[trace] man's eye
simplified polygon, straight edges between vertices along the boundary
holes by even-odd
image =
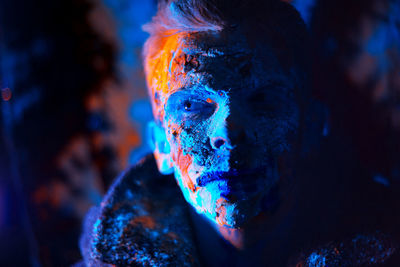
[[[213,115],[217,107],[217,103],[210,98],[205,97],[205,98],[195,94],[192,92],[189,93],[185,91],[178,91],[169,97],[165,106],[165,115],[177,121],[184,120],[205,120]]]
[[[186,111],[190,111],[191,109],[191,108],[192,105],[190,101],[186,100],[184,103],[184,108]]]
[[[196,100],[195,101],[191,100],[185,100],[183,103],[183,107],[185,111],[190,112],[200,112],[204,109],[207,109],[208,103],[202,101]]]
[[[199,100],[184,100],[182,104],[183,110],[186,113],[199,115],[203,117],[208,117],[212,115],[215,110],[215,103],[209,103],[205,101]]]

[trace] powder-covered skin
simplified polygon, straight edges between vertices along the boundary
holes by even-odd
[[[165,130],[176,179],[186,200],[199,212],[218,224],[236,228],[261,211],[263,203],[271,189],[278,181],[280,177],[279,163],[292,146],[292,138],[296,133],[299,123],[299,109],[294,90],[296,85],[292,76],[279,65],[278,60],[273,51],[265,44],[258,44],[250,47],[240,29],[227,29],[217,33],[209,32],[186,34],[175,34],[167,39],[162,56],[158,58],[147,78],[153,102],[153,109],[155,117]]]

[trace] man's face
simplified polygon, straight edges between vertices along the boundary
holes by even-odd
[[[282,161],[291,149],[298,126],[299,109],[294,92],[295,85],[293,79],[283,72],[277,58],[270,48],[264,45],[259,45],[254,48],[247,46],[244,36],[234,32],[215,33],[199,33],[182,36],[176,39],[176,47],[169,63],[169,80],[156,90],[153,104],[163,126],[170,149],[169,155],[173,163],[175,177],[186,199],[197,211],[220,225],[231,227],[238,227],[261,211],[271,189],[280,179]]]

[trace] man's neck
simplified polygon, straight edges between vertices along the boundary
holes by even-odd
[[[292,211],[290,203],[282,203],[281,207],[273,214],[265,212],[261,213],[252,219],[241,228],[230,228],[222,226],[208,220],[194,211],[192,213],[192,219],[196,235],[199,252],[206,264],[211,266],[218,265],[219,262],[223,263],[232,262],[236,265],[240,265],[240,260],[244,263],[250,258],[257,264],[267,262],[271,259],[278,259],[280,253],[283,259],[286,257],[285,253],[289,253],[287,246],[290,239],[290,232],[292,220],[291,217]]]

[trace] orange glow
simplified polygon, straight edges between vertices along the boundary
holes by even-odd
[[[155,229],[157,225],[153,218],[149,216],[138,216],[131,220],[130,223],[131,225],[135,226],[139,224],[140,224],[144,227],[150,229]]]
[[[124,167],[128,165],[128,162],[129,156],[133,148],[137,147],[141,142],[140,137],[136,131],[132,129],[129,129],[128,131],[124,133],[122,139],[123,137],[124,142],[116,143],[116,149],[120,159],[122,160],[122,163]]]
[[[166,35],[166,37],[158,38],[154,44],[155,47],[150,47],[150,51],[157,50],[153,53],[149,53],[148,57],[145,60],[146,81],[149,89],[152,102],[156,105],[153,105],[153,110],[155,118],[158,118],[161,122],[164,115],[162,104],[155,96],[156,92],[161,97],[163,97],[170,92],[170,85],[173,84],[175,88],[181,87],[182,75],[186,74],[179,71],[177,76],[176,71],[177,67],[181,67],[179,59],[173,57],[179,52],[182,36],[184,35],[172,32]],[[156,49],[158,46],[159,50]]]
[[[222,226],[227,225],[226,221],[223,218],[227,217],[226,216],[226,207],[222,205],[227,201],[223,198],[219,198],[216,204],[218,207],[216,211],[218,212],[218,216],[217,216],[216,220],[218,224],[218,225]]]
[[[10,100],[12,96],[12,92],[11,92],[10,88],[3,88],[1,94],[2,94],[2,98],[4,101],[8,101]]]
[[[189,166],[191,165],[193,160],[191,156],[187,154],[185,155],[184,155],[182,150],[180,147],[178,152],[177,159],[175,158],[173,159],[181,169],[183,182],[192,192],[195,192],[195,186],[191,179],[190,178],[188,171]]]
[[[179,238],[177,234],[174,232],[167,232],[169,233],[165,234],[173,240],[177,240]]]
[[[238,249],[243,249],[244,247],[244,243],[243,230],[241,229],[231,229],[224,226],[219,226],[218,228],[221,235],[235,247]]]
[[[180,148],[179,146],[177,154],[172,154],[172,159],[175,163],[176,165],[180,167],[181,172],[184,185],[189,188],[194,193],[196,189],[194,184],[190,178],[189,173],[189,168],[192,164],[193,160],[192,158],[193,157],[188,154],[184,155],[183,151],[181,147]],[[177,144],[180,144],[181,142],[179,139],[180,133],[182,129],[179,125],[175,124],[171,124],[171,122],[168,122],[168,127],[174,129],[174,132],[177,133]]]

